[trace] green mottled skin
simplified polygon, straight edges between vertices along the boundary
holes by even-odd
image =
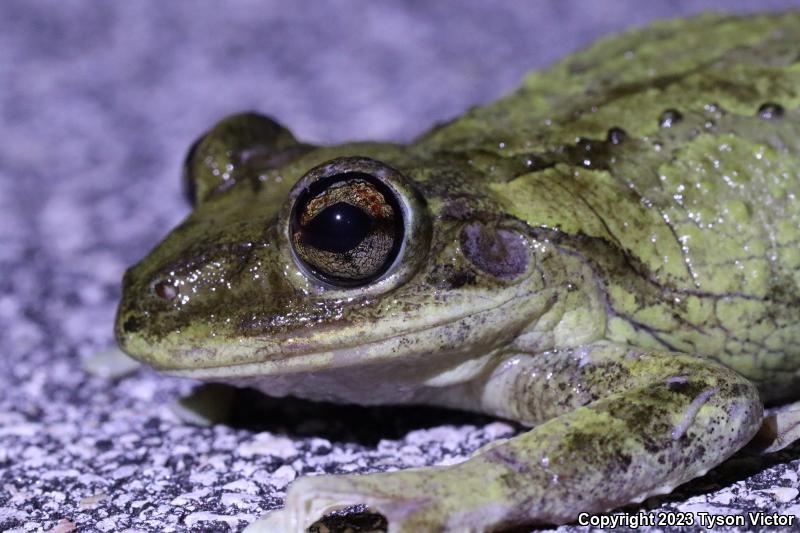
[[[490,446],[460,466],[371,475],[300,478],[289,490],[286,509],[253,526],[265,531],[302,529],[332,506],[363,502],[387,516],[390,531],[481,531],[514,524],[570,521],[581,511],[601,511],[665,491],[706,471],[745,444],[759,427],[763,403],[796,399],[800,357],[800,209],[796,197],[800,175],[800,13],[744,18],[709,16],[665,22],[601,42],[527,79],[518,92],[436,128],[409,145],[358,143],[323,148],[299,144],[286,129],[253,115],[238,115],[221,122],[198,144],[188,164],[198,203],[192,214],[127,275],[117,322],[119,342],[128,353],[170,373],[257,386],[271,394],[367,403],[429,403],[469,409],[514,419],[534,427],[528,433]],[[348,155],[377,160],[405,175],[419,224],[394,275],[361,288],[333,289],[318,284],[295,264],[285,232],[293,185],[311,169],[332,160],[343,168],[356,163]],[[524,246],[507,248],[464,244],[469,230],[491,243],[507,238]],[[177,297],[168,300],[153,295],[159,281],[177,289]],[[758,110],[765,103],[778,103],[786,112],[770,119]],[[658,118],[670,108],[683,117],[664,128]],[[510,257],[512,276],[495,266]],[[627,133],[616,144],[612,127]]]

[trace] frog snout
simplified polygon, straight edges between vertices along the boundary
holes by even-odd
[[[134,275],[131,268],[124,273],[122,288],[122,297],[118,306],[115,321],[114,331],[117,342],[122,349],[127,351],[126,348],[131,335],[135,334],[144,327],[144,323],[142,313],[136,311],[131,303],[137,300],[133,293],[132,288]]]
[[[153,282],[145,278],[135,265],[128,269],[123,277],[122,294],[117,310],[115,321],[115,336],[120,347],[129,354],[134,355],[132,346],[136,344],[135,339],[149,336],[161,321],[162,313],[168,307],[173,307],[169,300],[177,297],[177,289],[163,281]]]

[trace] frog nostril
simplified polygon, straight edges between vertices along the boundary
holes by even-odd
[[[177,296],[178,292],[175,286],[171,283],[164,281],[156,283],[153,287],[153,291],[159,298],[167,300],[172,300]]]

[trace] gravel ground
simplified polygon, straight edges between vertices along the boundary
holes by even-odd
[[[437,410],[319,406],[302,401],[257,399],[245,391],[236,401],[249,407],[228,424],[202,427],[183,424],[169,407],[196,384],[164,377],[146,369],[116,381],[87,376],[81,362],[113,344],[111,326],[123,269],[140,258],[189,211],[182,200],[177,177],[185,149],[200,132],[227,113],[253,108],[277,117],[303,139],[317,143],[361,139],[408,140],[431,125],[511,90],[528,70],[541,67],[604,34],[657,18],[717,8],[739,11],[800,7],[796,1],[614,1],[452,2],[236,2],[223,4],[207,2],[3,2],[0,20],[0,457],[0,531],[237,531],[264,511],[281,505],[286,485],[298,475],[376,470],[457,461],[492,439],[513,434],[518,428],[482,417]],[[671,495],[636,508],[732,513],[759,510],[799,515],[800,447],[765,460],[741,457]]]

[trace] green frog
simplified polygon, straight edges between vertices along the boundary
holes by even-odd
[[[561,523],[666,492],[715,466],[748,443],[762,425],[763,405],[798,399],[800,359],[800,13],[746,17],[712,15],[662,22],[599,42],[526,79],[518,91],[427,132],[409,144],[362,142],[320,147],[298,141],[287,128],[260,114],[243,113],[222,120],[196,142],[187,156],[184,177],[194,211],[144,259],[126,272],[115,336],[126,353],[170,374],[253,387],[272,395],[364,404],[425,404],[468,410],[513,420],[531,428],[527,433],[490,444],[461,464],[376,474],[304,477],[290,485],[284,508],[251,525],[252,531],[301,531],[330,510],[360,503],[387,518],[389,532],[489,531],[520,524]]]

